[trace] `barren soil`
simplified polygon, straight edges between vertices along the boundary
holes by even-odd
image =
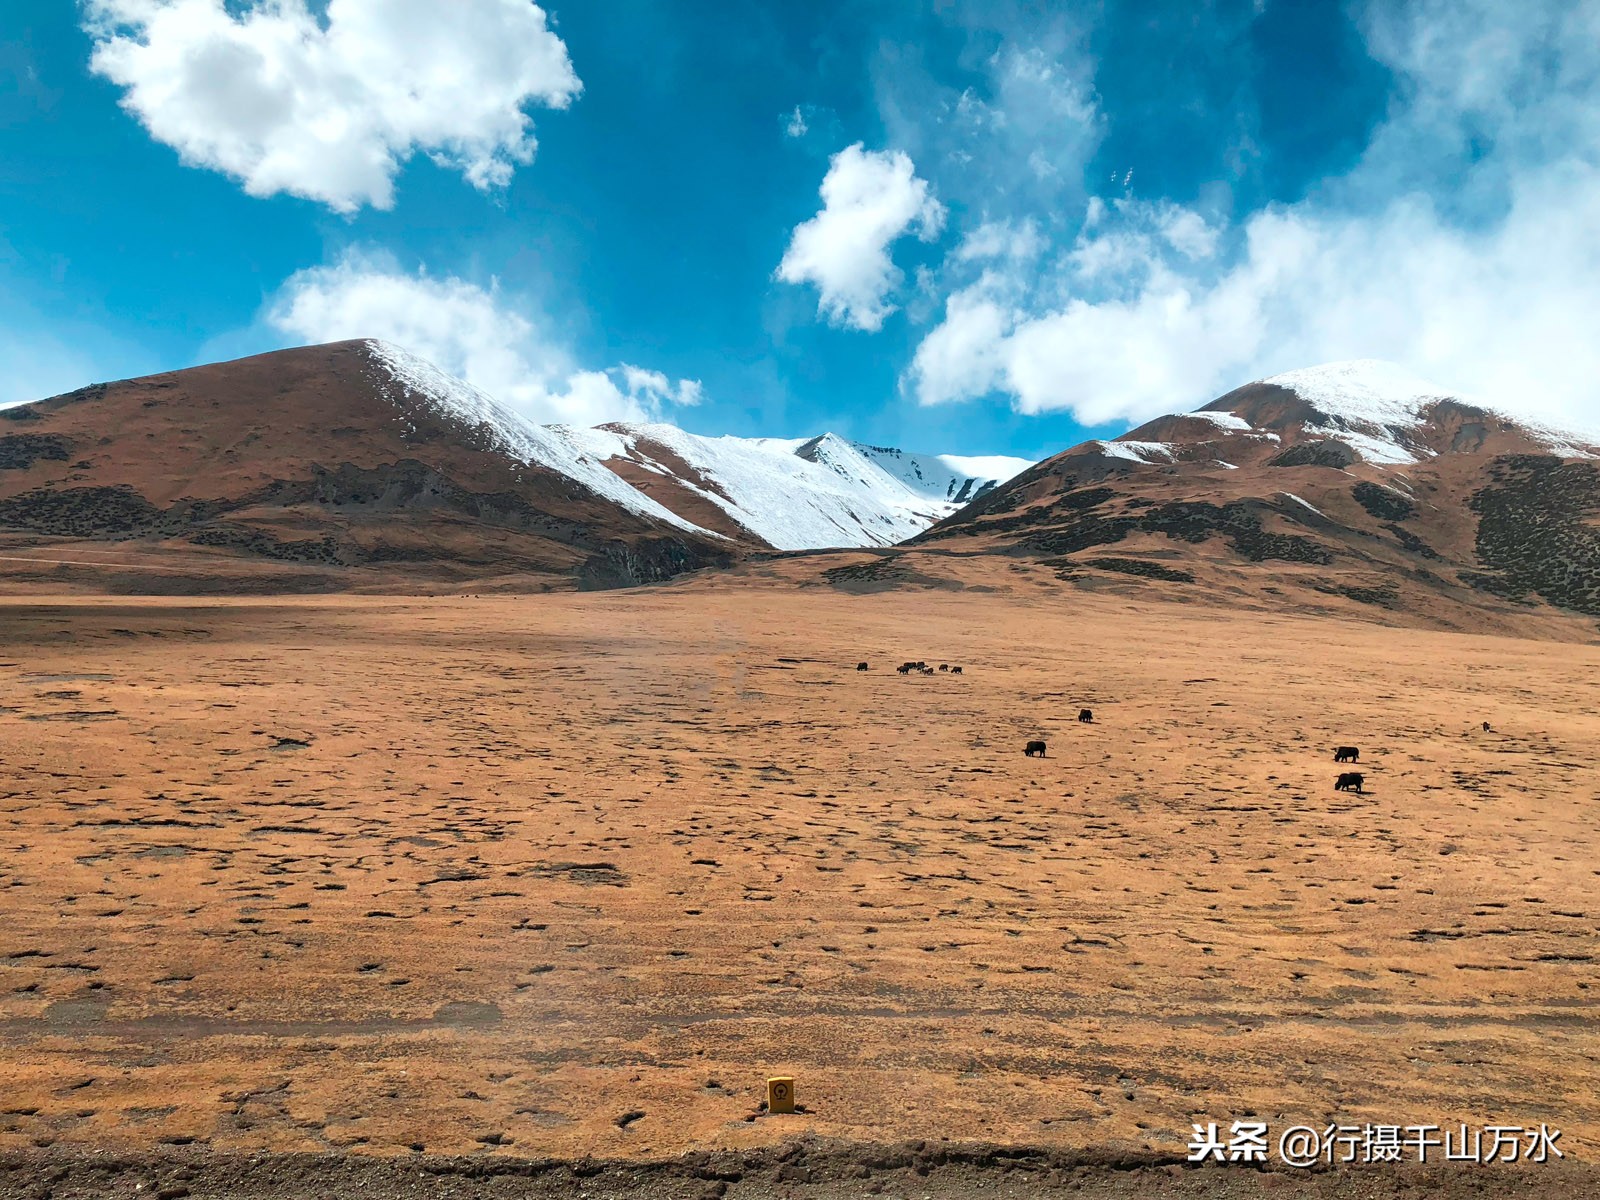
[[[1149,1195],[1252,1195],[1274,1177],[1293,1195],[1379,1195],[1318,1179],[1164,1169],[1183,1155],[1192,1121],[1557,1125],[1568,1162],[1600,1159],[1600,1067],[1593,1009],[1600,978],[1596,646],[1396,630],[1340,620],[1218,612],[1107,596],[839,591],[700,580],[639,592],[470,599],[131,600],[0,598],[0,1157],[0,1185],[83,1156],[298,1153],[657,1162],[691,1151],[746,1152],[811,1137],[825,1144],[980,1143],[1037,1147],[1058,1185],[1109,1147],[1148,1166],[1093,1176],[1108,1189],[1148,1175]],[[794,1074],[803,1114],[762,1115],[764,1078]],[[1333,792],[1337,744],[1359,745],[1366,793]],[[906,1161],[888,1192],[942,1194]],[[962,674],[896,675],[904,659],[961,664]],[[1476,1173],[1488,1188],[1521,1179],[1492,1166]],[[1184,1191],[1223,1176],[1234,1191]]]

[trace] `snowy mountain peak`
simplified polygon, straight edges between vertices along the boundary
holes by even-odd
[[[859,478],[867,463],[858,446],[830,432],[819,435],[805,442],[793,451],[795,457],[815,464],[846,478]]]
[[[1226,467],[1271,456],[1284,465],[1307,461],[1362,460],[1372,464],[1409,465],[1445,452],[1478,450],[1493,435],[1496,444],[1530,443],[1542,451],[1572,457],[1590,457],[1600,445],[1600,433],[1558,428],[1507,412],[1480,399],[1441,387],[1392,362],[1365,359],[1327,363],[1278,374],[1237,388],[1196,411],[1159,417],[1109,442],[1086,443],[1086,448],[1103,456],[1142,462],[1210,462]],[[1306,443],[1330,443],[1319,450],[1304,448]]]
[[[1365,461],[1398,465],[1417,462],[1433,453],[1420,434],[1428,408],[1454,396],[1394,363],[1381,360],[1363,359],[1326,363],[1273,376],[1254,385],[1290,391],[1307,407],[1302,420],[1308,432],[1325,434],[1348,445]]]
[[[1417,422],[1424,408],[1441,400],[1457,398],[1454,394],[1425,380],[1397,364],[1383,360],[1365,359],[1327,363],[1286,372],[1260,382],[1290,390],[1330,419],[1369,425],[1411,424]]]
[[[429,362],[396,345],[370,338],[362,343],[369,357],[401,390],[399,395],[384,388],[384,395],[397,405],[404,397],[436,414],[472,427],[486,427],[487,431],[507,444],[514,443],[525,423],[477,388],[444,372]]]
[[[693,532],[709,533],[647,496],[586,455],[581,441],[565,426],[537,426],[506,408],[480,390],[396,345],[377,340],[362,343],[379,376],[374,382],[380,394],[395,405],[400,420],[408,421],[407,412],[414,404],[434,416],[455,422],[474,432],[486,446],[517,461],[541,466],[561,473],[629,511]]]
[[[1423,445],[1426,427],[1442,402],[1453,402],[1515,428],[1544,450],[1570,457],[1592,457],[1600,441],[1600,430],[1553,425],[1518,415],[1480,397],[1439,387],[1397,364],[1383,360],[1365,359],[1329,363],[1288,372],[1266,379],[1262,383],[1292,391],[1326,420],[1321,423],[1340,431],[1334,435],[1350,444],[1370,462],[1412,463],[1435,452]]]
[[[833,432],[825,432],[806,441],[794,451],[797,456],[815,461],[816,457],[825,457],[830,453],[839,453],[853,448],[853,444]]]
[[[997,457],[976,459],[911,454],[894,449],[861,445],[831,432],[807,439],[702,437],[669,425],[616,423],[574,433],[588,454],[631,479],[651,482],[651,492],[670,505],[672,492],[699,512],[714,511],[721,520],[780,550],[794,550],[844,546],[891,545],[915,535],[989,489],[1031,465],[1027,460]],[[973,464],[993,471],[978,477],[968,472]]]
[[[396,406],[398,420],[411,421],[418,409],[465,427],[485,445],[521,461],[556,470],[635,513],[693,531],[748,537],[781,550],[894,544],[916,534],[1032,464],[1026,460],[1002,457],[974,458],[913,454],[892,448],[861,445],[831,432],[807,439],[703,437],[664,423],[613,422],[593,428],[532,424],[476,388],[402,348],[377,340],[363,344],[378,373],[377,389]]]
[[[951,511],[974,500],[1033,465],[1027,460],[1003,456],[973,456],[917,454],[893,448],[854,444],[857,451],[887,474],[897,479],[917,496],[951,505]]]
[[[1326,363],[1283,373],[1243,385],[1195,411],[1158,417],[1112,440],[1085,443],[1081,451],[1100,457],[1151,464],[1198,463],[1226,468],[1270,459],[1274,465],[1347,465],[1358,460],[1377,465],[1412,465],[1442,453],[1477,452],[1487,446],[1501,451],[1551,453],[1566,457],[1600,457],[1600,432],[1545,425],[1469,395],[1443,388],[1390,361],[1364,359]]]

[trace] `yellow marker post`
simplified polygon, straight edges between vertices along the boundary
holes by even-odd
[[[795,1112],[795,1098],[794,1079],[790,1077],[772,1077],[767,1080],[767,1105],[769,1113],[778,1114],[791,1114]]]

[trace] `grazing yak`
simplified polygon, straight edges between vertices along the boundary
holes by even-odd
[[[1485,721],[1482,724],[1483,731],[1487,732],[1491,731],[1491,726],[1489,722]]]
[[[936,674],[935,670],[933,668],[925,667],[922,670],[922,674],[926,676],[932,676]]]
[[[856,667],[857,672],[864,672],[869,670],[869,664],[866,662],[859,662]]]
[[[954,666],[950,669],[952,674],[962,674],[963,670],[961,666]]]
[[[941,672],[946,672],[950,670],[948,664],[940,664],[938,670]]]
[[[1359,748],[1351,746],[1340,746],[1335,748],[1334,759],[1336,763],[1354,762],[1359,761]]]
[[[1086,723],[1091,723],[1093,720],[1092,710],[1085,708],[1080,710],[1078,717],[1079,722]]]
[[[1027,742],[1025,749],[1025,755],[1030,757],[1037,756],[1042,757],[1046,756],[1046,743],[1043,741],[1036,740]]]
[[[908,675],[912,668],[911,664],[908,663],[904,663],[896,668],[897,672],[903,675]]]
[[[1364,775],[1358,772],[1339,773],[1335,786],[1335,790],[1353,790],[1358,794],[1363,794],[1362,786],[1364,781]]]

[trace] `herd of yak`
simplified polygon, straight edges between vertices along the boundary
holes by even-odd
[[[922,660],[902,662],[895,670],[903,676],[915,673],[931,676],[939,672],[963,674],[962,667],[942,663],[935,669]],[[1338,773],[1334,790],[1352,790],[1358,794],[1363,794],[1364,773],[1352,771]],[[1335,748],[1334,761],[1341,764],[1359,761],[1359,748],[1352,746],[1340,746]],[[1030,757],[1047,757],[1047,744],[1042,740],[1030,740],[1025,745],[1024,754]],[[1094,718],[1091,709],[1085,708],[1080,710],[1078,720],[1083,723],[1092,723]],[[870,671],[870,664],[864,661],[856,665],[857,672]],[[1490,724],[1484,721],[1483,730],[1490,731]]]

